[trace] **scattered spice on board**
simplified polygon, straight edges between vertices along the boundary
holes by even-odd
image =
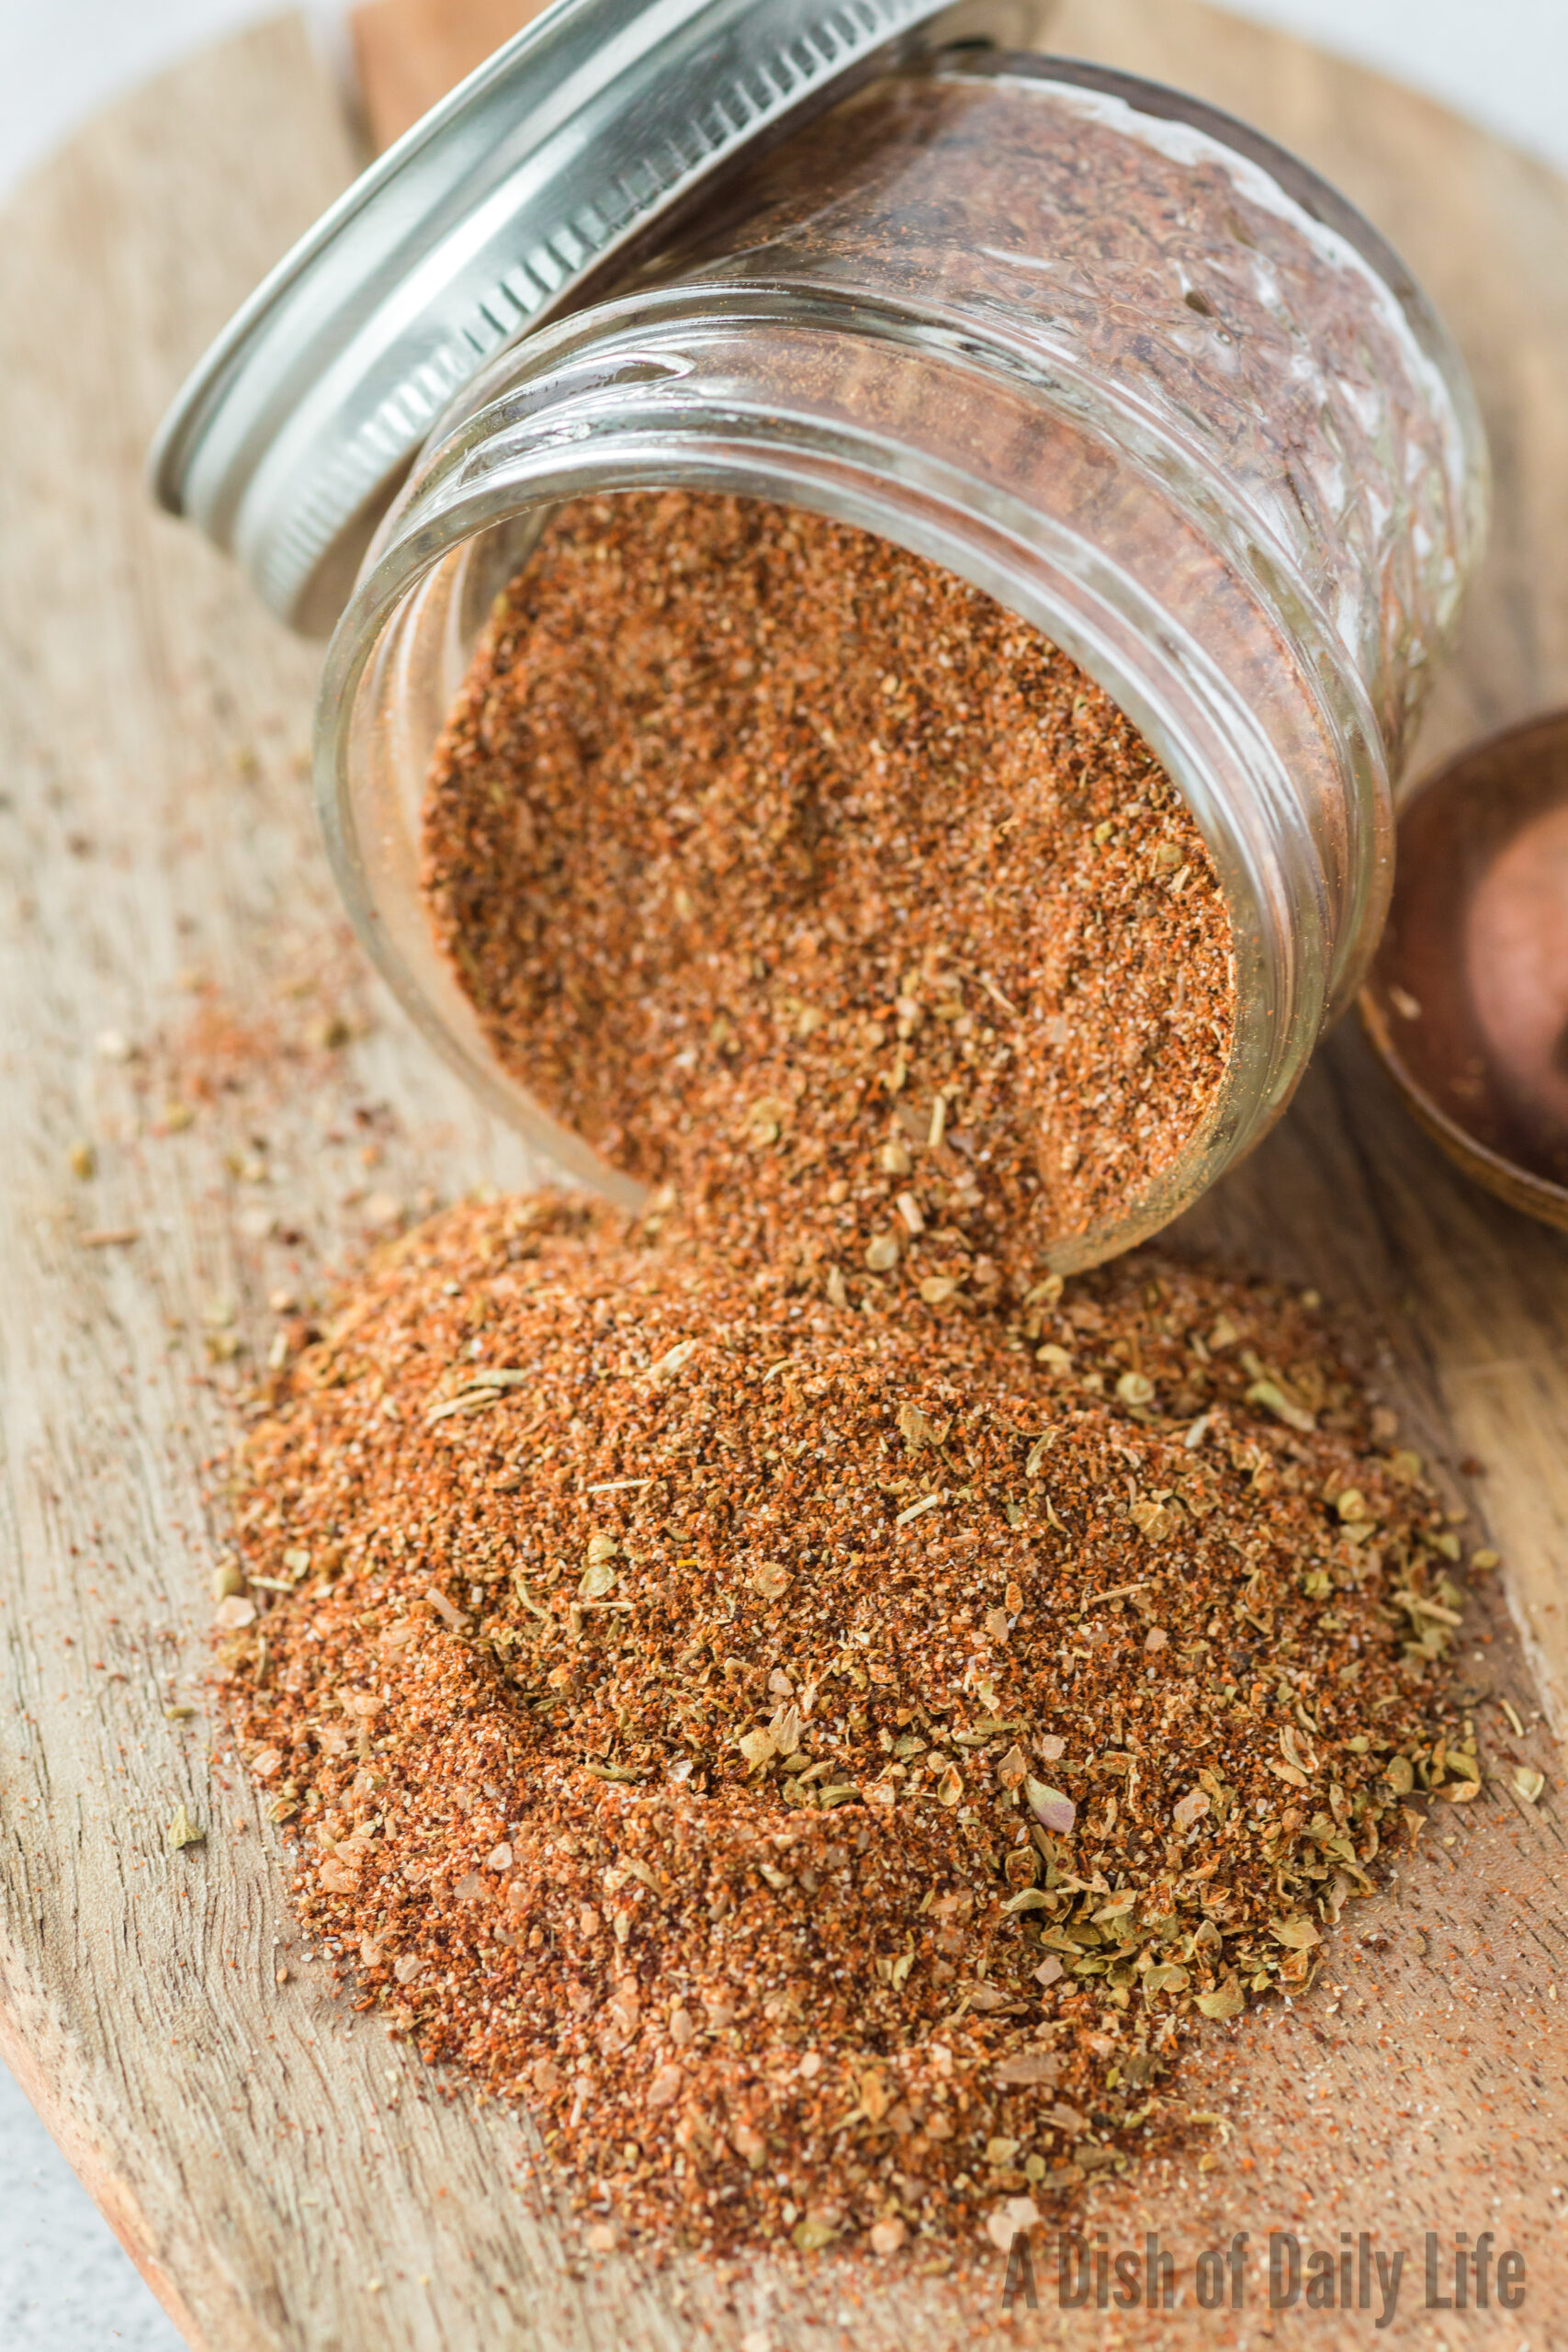
[[[277,1372],[235,1474],[236,1535],[256,1613],[219,1653],[244,1756],[299,1851],[293,1894],[310,1929],[423,2052],[529,2105],[585,2205],[618,2225],[712,2245],[1005,2239],[1092,2176],[1175,2140],[1169,2091],[1191,2037],[1275,1988],[1304,1988],[1347,1902],[1370,1892],[1412,1792],[1463,1802],[1480,1789],[1473,1726],[1446,1700],[1443,1659],[1461,1611],[1453,1537],[1432,1490],[1298,1297],[1143,1254],[978,1315],[899,1300],[888,1313],[766,1290],[670,1227],[549,1196],[461,1206],[385,1245],[344,1292],[337,1321]]]
[[[1036,1265],[1055,1246],[1113,1227],[1125,1204],[1171,1170],[1213,1116],[1234,1032],[1233,943],[1220,882],[1191,814],[1139,735],[1102,691],[1040,633],[966,582],[864,531],[766,502],[671,490],[569,504],[498,604],[436,752],[424,813],[424,887],[434,928],[502,1064],[615,1167],[652,1184],[673,1181],[708,1234],[754,1267],[783,1263],[855,1295],[868,1275],[985,1288],[1000,1261]]]

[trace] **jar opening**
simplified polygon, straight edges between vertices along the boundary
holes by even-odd
[[[529,561],[499,593],[437,745],[422,808],[423,889],[431,921],[499,1062],[618,1166],[733,1219],[748,1192],[781,1233],[833,1207],[835,1233],[902,1202],[903,1239],[883,1236],[883,1250],[910,1252],[942,1204],[947,1253],[1036,1267],[1078,1249],[1184,1156],[1211,1120],[1232,1045],[1235,1006],[1228,912],[1201,836],[1169,779],[1122,713],[1056,646],[955,574],[840,520],[757,499],[671,490],[574,501],[552,517]],[[917,1159],[932,1191],[924,1206],[886,1180],[916,1181]]]
[[[396,749],[384,728],[375,835],[336,839],[342,879],[373,919],[383,967],[416,1016],[438,1008],[439,1036],[494,1102],[597,1187],[630,1202],[622,1138],[598,1153],[584,1148],[580,1097],[563,1116],[558,1096],[528,1082],[528,1040],[520,1034],[511,1053],[498,1053],[496,1022],[481,1018],[452,957],[456,931],[438,947],[428,924],[430,842],[424,808],[432,755],[470,682],[475,646],[492,619],[496,597],[515,579],[525,593],[528,559],[557,504],[546,503],[468,537],[413,587],[387,632],[376,677],[361,684],[371,703],[396,711]],[[702,498],[850,523],[886,550],[981,594],[1086,673],[1077,685],[1121,720],[1130,740],[1146,733],[1154,775],[1177,763],[1157,759],[1169,697],[1145,690],[1155,723],[1141,730],[1129,706],[1148,675],[1116,676],[1121,694],[1104,694],[1105,645],[1081,628],[1082,612],[1050,602],[1036,571],[1027,592],[1021,582],[1016,548],[979,544],[973,526],[927,503],[918,516],[863,485],[857,498],[840,475],[813,486],[798,469],[761,480],[754,452],[731,473],[716,464],[594,483],[592,494],[603,511],[660,492],[684,499],[696,471]],[[1194,1170],[1224,1164],[1244,1116],[1238,1080],[1258,1077],[1261,1059],[1248,1034],[1257,1028],[1273,1045],[1267,1008],[1277,1000],[1278,964],[1269,961],[1268,903],[1255,888],[1234,830],[1220,825],[1221,857],[1211,865],[1226,939],[1225,1046],[1205,1101],[1177,1148],[1103,1197],[1079,1232],[1055,1231],[1041,1261],[1062,1268],[1091,1261],[1158,1227],[1195,1187]],[[1119,911],[1147,917],[1172,881],[1190,888],[1187,855],[1147,875],[1148,890],[1119,895]],[[898,1109],[929,1136],[933,1108],[887,1093],[890,1136]],[[1098,815],[1082,834],[1107,833],[1099,854],[1116,860],[1125,848],[1112,815]],[[1198,799],[1178,773],[1170,802],[1186,812]],[[895,1014],[884,1084],[897,1071]],[[494,878],[494,844],[472,871]],[[1044,1012],[1064,1044],[1062,1012]],[[643,1159],[637,1170],[647,1181],[661,1171]],[[1196,823],[1191,831],[1201,859],[1208,850]],[[400,912],[400,936],[392,934],[386,915]],[[980,1001],[1008,1022],[980,984]]]

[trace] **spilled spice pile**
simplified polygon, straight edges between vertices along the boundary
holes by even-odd
[[[855,1312],[755,1283],[680,1236],[547,1196],[452,1210],[385,1248],[345,1294],[338,1322],[283,1368],[239,1458],[234,1504],[248,1589],[223,1603],[223,1668],[244,1755],[300,1849],[294,1898],[313,1932],[423,2051],[527,2103],[592,2210],[717,2246],[787,2235],[799,2246],[1010,2234],[1087,2177],[1176,2136],[1169,2073],[1201,2021],[1311,1979],[1320,1942],[1349,1897],[1367,1893],[1413,1786],[1463,1799],[1479,1786],[1473,1731],[1445,1705],[1441,1657],[1462,1600],[1448,1571],[1458,1548],[1431,1490],[1298,1299],[1143,1255],[978,1317],[958,1306]]]
[[[750,1266],[781,1265],[841,1296],[903,1262],[910,1282],[985,1288],[1000,1263],[1031,1266],[1116,1222],[1201,1136],[1214,1110],[1234,1033],[1229,921],[1212,859],[1184,803],[1136,731],[1100,689],[1038,632],[967,582],[868,533],[767,503],[672,490],[568,505],[498,605],[437,751],[424,812],[424,886],[434,925],[501,1061],[550,1113],[635,1178],[676,1183],[702,1231]]]

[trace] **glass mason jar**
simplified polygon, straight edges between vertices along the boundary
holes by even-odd
[[[1196,101],[1111,72],[1033,56],[953,52],[876,80],[754,160],[575,312],[502,353],[446,413],[374,543],[330,650],[321,707],[316,775],[331,855],[358,932],[405,1007],[480,1093],[567,1167],[628,1204],[638,1189],[558,1126],[500,1063],[434,937],[421,894],[421,808],[434,749],[495,599],[561,501],[657,485],[743,494],[826,514],[928,558],[997,598],[1072,655],[1137,726],[1187,801],[1213,855],[1232,924],[1236,1008],[1228,1067],[1210,1111],[1177,1158],[1055,1256],[1063,1272],[1109,1256],[1160,1227],[1258,1141],[1289,1100],[1318,1037],[1352,993],[1381,927],[1391,882],[1392,786],[1485,526],[1485,453],[1467,377],[1439,322],[1387,245],[1336,193],[1272,143]]]

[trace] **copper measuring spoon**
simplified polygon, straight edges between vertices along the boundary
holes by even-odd
[[[1525,721],[1468,748],[1422,782],[1400,810],[1393,906],[1359,1002],[1366,1031],[1408,1107],[1459,1168],[1516,1207],[1568,1230],[1568,710]]]

